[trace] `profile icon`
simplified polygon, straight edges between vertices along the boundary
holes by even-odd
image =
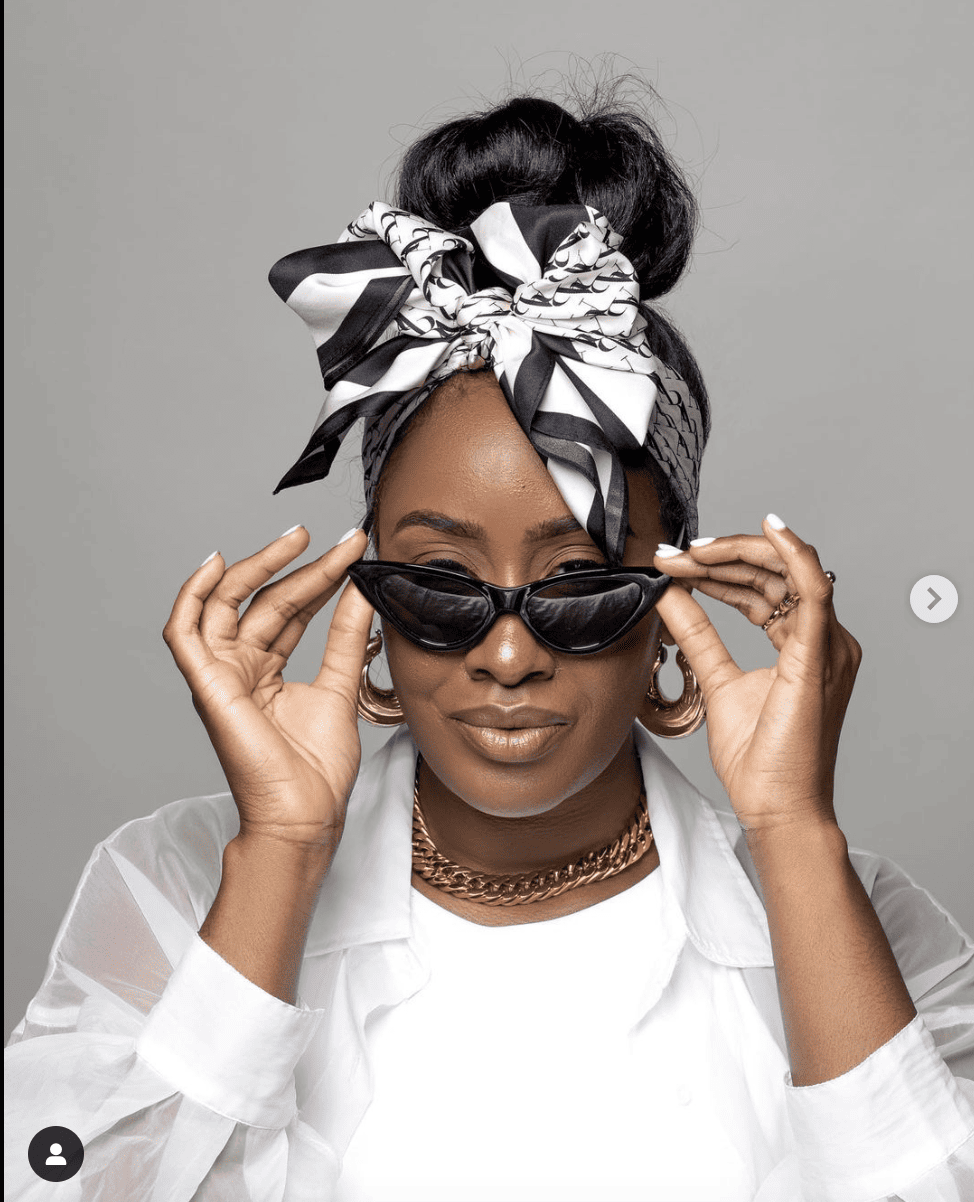
[[[81,1169],[84,1159],[84,1149],[81,1139],[72,1129],[59,1126],[49,1126],[34,1134],[27,1151],[28,1160],[33,1171],[38,1177],[51,1182],[65,1181],[75,1176]]]

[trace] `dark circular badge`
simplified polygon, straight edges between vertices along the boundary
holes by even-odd
[[[31,1167],[35,1174],[47,1181],[58,1182],[70,1179],[78,1173],[84,1160],[84,1149],[81,1141],[74,1131],[66,1127],[50,1126],[39,1131],[30,1142],[27,1155]]]

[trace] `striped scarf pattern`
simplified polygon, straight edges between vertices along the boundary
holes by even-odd
[[[273,265],[270,284],[285,303],[303,318],[314,338],[327,396],[308,444],[274,491],[326,477],[345,434],[359,418],[364,421],[362,452],[366,498],[370,514],[378,477],[400,431],[437,386],[460,371],[490,367],[516,419],[547,468],[571,512],[613,564],[621,562],[628,526],[627,488],[620,452],[647,447],[666,475],[685,513],[684,541],[696,536],[699,465],[703,447],[705,421],[685,381],[654,355],[648,341],[635,272],[603,214],[590,206],[494,203],[462,233],[450,234],[413,215],[376,200],[345,230],[338,243],[296,252]]]

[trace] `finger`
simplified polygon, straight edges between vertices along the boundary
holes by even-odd
[[[285,662],[290,657],[315,615],[328,604],[341,584],[339,581],[299,611],[290,619],[276,638],[265,647],[269,653],[280,655]]]
[[[253,555],[237,562],[227,569],[222,578],[204,605],[199,624],[204,639],[209,642],[220,639],[233,639],[237,631],[240,605],[285,566],[305,550],[311,538],[305,528],[298,526],[282,535]]]
[[[204,604],[221,578],[226,564],[219,552],[214,552],[181,587],[162,633],[177,666],[192,688],[201,671],[214,661],[212,655],[201,635],[199,621]]]
[[[806,543],[785,525],[775,528],[780,519],[770,515],[762,524],[766,536],[785,562],[801,603],[788,615],[776,621],[773,625],[791,618],[790,628],[798,635],[799,643],[810,652],[812,662],[824,663],[831,630],[836,621],[832,604],[833,584],[823,569],[815,548]]]
[[[337,693],[355,711],[361,674],[375,611],[350,580],[343,590],[333,613],[320,671],[313,684],[316,688]]]
[[[787,594],[787,586],[780,576],[761,573],[769,578],[763,589],[747,586],[748,573],[743,567],[740,574],[745,583],[740,584],[711,577],[681,577],[681,583],[690,584],[700,592],[738,610],[754,625],[762,625]]]
[[[236,637],[250,645],[280,654],[286,659],[293,651],[313,617],[328,603],[338,590],[349,565],[359,559],[366,549],[368,539],[362,530],[356,530],[351,536],[347,536],[317,560],[264,587],[256,594],[245,612],[238,621]]]
[[[695,573],[714,579],[749,585],[762,593],[766,604],[754,608],[749,619],[763,625],[785,597],[796,592],[798,587],[788,571],[788,566],[768,540],[760,536],[735,535],[717,539],[703,540],[703,546],[691,547],[690,551],[673,554],[677,549],[662,543],[655,560],[656,566],[661,567],[675,579],[686,580],[693,579]],[[701,562],[705,558],[713,562]]]
[[[751,586],[760,591],[771,604],[765,616],[787,595],[795,592],[795,583],[788,574],[788,568],[765,537],[735,536],[738,545],[725,547],[724,554],[734,557],[711,564],[704,564],[688,552],[682,552],[677,555],[656,555],[654,565],[679,581],[686,581],[697,576]]]
[[[695,577],[680,578],[683,584],[691,583],[697,590],[737,609],[753,624],[763,626],[787,593],[787,587],[781,577],[774,575],[773,580],[777,582],[777,595],[772,602],[768,600],[766,595],[753,590],[709,578]],[[788,629],[785,623],[787,614],[771,623],[765,632],[775,649],[780,651],[788,637]]]
[[[761,608],[766,610],[760,621],[765,621],[768,615],[767,604],[773,609],[792,591],[792,584],[781,574],[745,562],[732,562],[709,566],[697,565],[698,576],[682,575],[678,578],[685,583],[693,582],[695,587],[700,587],[696,581],[709,580],[719,584],[736,586],[743,591],[751,591],[761,602]],[[725,599],[719,590],[711,591],[699,588],[709,595]]]
[[[680,585],[671,585],[656,604],[657,611],[688,661],[707,698],[719,687],[743,674],[718,635],[702,606]]]
[[[762,536],[737,534],[713,539],[702,546],[691,546],[688,551],[681,551],[675,555],[667,554],[654,556],[654,566],[676,577],[701,573],[701,568],[737,562],[754,565],[772,574],[785,575],[789,566],[775,546]],[[661,549],[669,551],[673,549],[662,543]]]

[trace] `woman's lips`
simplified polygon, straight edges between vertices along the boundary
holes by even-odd
[[[488,758],[501,762],[529,762],[544,755],[568,726],[563,723],[531,727],[505,728],[475,725],[460,719],[454,719],[459,732],[468,743]]]

